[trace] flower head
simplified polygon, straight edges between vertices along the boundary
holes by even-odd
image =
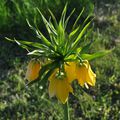
[[[57,74],[58,70],[55,70],[51,76],[49,78],[50,83],[49,86],[49,93],[50,97],[56,96],[63,104],[68,100],[69,92],[73,93],[73,90],[71,86],[68,81],[68,78],[64,76],[57,76]]]
[[[31,60],[28,65],[27,67],[26,78],[26,79],[31,81],[37,79],[39,75],[40,67],[41,69],[40,62],[36,60]]]
[[[77,65],[76,68],[76,74],[78,81],[81,86],[85,86],[83,85],[88,84],[92,86],[95,86],[96,78],[96,74],[93,72],[89,63],[86,59],[85,61],[82,61],[84,62],[80,65]]]

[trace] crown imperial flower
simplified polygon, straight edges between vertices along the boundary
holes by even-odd
[[[41,69],[40,62],[36,60],[31,60],[28,65],[27,67],[26,78],[26,79],[31,81],[37,79],[39,75],[40,67]]]
[[[85,86],[83,85],[88,84],[92,86],[95,86],[96,78],[96,74],[93,72],[89,63],[87,60],[86,61],[85,59],[81,65],[77,65],[76,68],[76,75],[78,82],[81,86]]]
[[[68,99],[69,93],[69,92],[73,93],[73,90],[70,84],[69,83],[68,78],[65,76],[60,77],[56,76],[57,72],[57,70],[55,70],[49,78],[50,83],[49,84],[49,89],[48,87],[49,91],[49,96],[51,97],[56,96],[64,105]]]

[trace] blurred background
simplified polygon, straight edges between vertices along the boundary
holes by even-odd
[[[28,89],[21,90],[25,85],[25,75],[27,63],[31,59],[26,54],[28,52],[21,48],[15,43],[11,43],[5,39],[5,37],[14,38],[19,40],[38,41],[34,33],[28,26],[26,20],[27,18],[32,24],[36,20],[40,30],[46,35],[46,31],[44,25],[40,16],[36,8],[38,7],[48,19],[50,15],[48,11],[48,7],[52,11],[58,20],[59,20],[62,11],[66,2],[68,2],[68,14],[76,7],[76,10],[70,22],[69,26],[71,26],[75,19],[79,14],[83,7],[86,7],[81,20],[85,18],[90,14],[95,17],[95,18],[92,24],[94,28],[89,38],[94,41],[94,42],[90,49],[90,52],[94,52],[100,50],[111,49],[115,48],[112,53],[102,58],[99,58],[91,62],[92,68],[95,72],[97,76],[96,86],[92,88],[88,89],[83,89],[78,85],[72,85],[76,88],[74,90],[75,96],[70,95],[69,99],[70,105],[70,114],[71,120],[120,120],[120,0],[74,0],[76,1],[70,0],[0,0],[0,120],[62,120],[63,116],[63,111],[61,105],[56,98],[49,98],[48,93],[48,84],[47,82],[45,88],[38,84],[37,83],[27,88]]]

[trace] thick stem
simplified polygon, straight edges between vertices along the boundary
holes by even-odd
[[[70,120],[69,112],[69,108],[68,101],[63,105],[64,115],[64,120]]]

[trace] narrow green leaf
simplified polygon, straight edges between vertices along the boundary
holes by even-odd
[[[85,26],[79,34],[77,38],[73,44],[73,50],[75,48],[80,41],[81,38],[84,34],[86,30],[89,26],[91,24],[91,20],[90,22],[87,22],[89,23],[85,25]]]
[[[78,16],[74,24],[73,25],[72,30],[74,30],[76,26],[76,25],[84,11],[84,7]]]
[[[46,52],[42,50],[33,50],[33,51],[28,53],[28,55],[40,55]]]
[[[52,43],[54,46],[54,48],[59,45],[58,44],[57,38],[58,34],[56,30],[56,34],[55,34],[50,31],[49,32],[50,39]],[[51,26],[51,28],[55,29],[51,21],[51,19],[49,19],[49,23]]]
[[[91,60],[102,57],[112,52],[112,50],[103,50],[105,51],[101,51],[93,54],[82,54],[79,56],[83,59]]]
[[[85,24],[91,16],[92,15],[88,15],[85,20],[84,19],[83,26],[85,25]]]
[[[63,27],[65,28],[65,18],[67,10],[67,2],[63,10],[60,21],[61,21]]]
[[[31,50],[31,48],[25,45],[14,39],[15,40],[13,40],[9,38],[5,37],[6,40],[17,43],[18,45],[24,49],[28,50],[27,51]]]
[[[40,39],[41,39],[44,44],[51,48],[52,46],[49,40],[43,35],[39,29],[36,30],[29,22],[27,19],[27,22],[30,28],[34,30]]]
[[[50,9],[48,9],[49,13],[50,13],[54,23],[56,28],[58,27],[57,21],[54,15]]]
[[[27,45],[28,46],[37,48],[42,49],[50,49],[48,47],[43,44],[41,44],[37,42],[32,42],[21,40],[17,40],[15,39],[13,40],[9,38],[5,37],[6,39],[12,42],[15,42],[19,45]]]
[[[56,30],[52,27],[51,26],[47,20],[46,19],[38,8],[37,9],[41,16],[45,25],[47,29],[48,30],[55,34],[56,35],[57,35]]]
[[[71,32],[70,31],[69,38],[70,40],[79,30],[80,26],[79,25],[76,29]]]
[[[66,29],[68,22],[70,18],[73,14],[75,11],[75,7],[67,18],[65,22],[65,29]]]
[[[88,15],[85,19],[81,26],[81,29],[85,26],[88,21],[88,20],[91,21],[93,21],[94,18],[92,18],[92,20],[89,20],[90,19],[91,15]]]
[[[42,31],[38,31],[39,35],[40,33],[41,39],[47,46],[51,48],[52,46],[48,39],[40,32]]]
[[[5,37],[5,39],[11,42],[16,42],[14,40],[7,37]]]
[[[59,24],[57,32],[58,30],[58,34],[57,38],[59,45],[58,43],[59,47],[64,43],[65,34],[65,30],[62,25],[62,22],[60,20]]]

